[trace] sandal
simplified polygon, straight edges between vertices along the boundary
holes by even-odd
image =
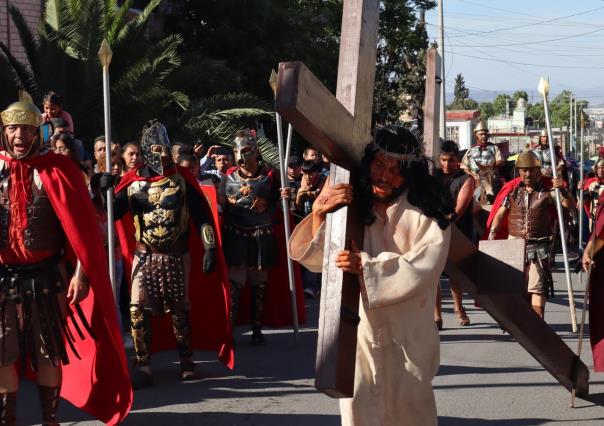
[[[154,384],[153,376],[149,373],[138,368],[136,368],[131,377],[133,390],[137,390],[152,387]]]
[[[197,379],[195,372],[195,364],[192,360],[188,359],[184,359],[180,361],[180,367],[181,373],[180,377],[182,381],[188,381]]]
[[[439,318],[434,320],[436,326],[439,331],[441,331],[443,328],[443,322],[442,318]]]
[[[465,326],[469,326],[471,322],[464,308],[463,307],[458,311],[456,310],[454,311],[457,317],[460,326],[465,327]]]

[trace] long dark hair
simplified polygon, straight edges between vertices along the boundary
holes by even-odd
[[[437,221],[438,226],[442,229],[446,229],[450,222],[448,217],[454,210],[453,202],[449,193],[438,180],[430,174],[429,160],[421,156],[411,161],[401,161],[400,171],[405,180],[404,185],[392,194],[399,197],[406,189],[409,203],[418,208],[424,215]],[[356,185],[362,221],[368,226],[376,220],[373,210],[374,199],[370,176],[370,166],[377,153],[382,149],[375,144],[371,143],[366,147],[364,156],[362,160],[360,177]],[[408,130],[408,136],[415,138]]]

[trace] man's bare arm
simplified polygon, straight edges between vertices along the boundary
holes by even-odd
[[[465,213],[467,209],[470,205],[473,199],[473,195],[475,188],[475,182],[473,178],[468,178],[464,183],[458,195],[455,209],[456,221]]]
[[[497,212],[492,222],[490,230],[488,239],[490,240],[495,239],[495,237],[500,228],[503,221],[505,217],[507,211],[506,207],[502,205]]]

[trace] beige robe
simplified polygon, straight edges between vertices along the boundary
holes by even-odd
[[[343,425],[368,426],[435,425],[437,421],[436,408],[431,382],[439,366],[439,336],[433,318],[436,290],[447,256],[451,229],[441,230],[435,221],[426,217],[415,207],[410,205],[404,193],[397,203],[387,208],[385,221],[380,217],[371,225],[365,227],[362,261],[363,270],[362,295],[359,311],[361,321],[358,328],[354,397],[340,400],[340,408]],[[313,240],[312,235],[312,217],[308,216],[296,228],[290,240],[291,256],[313,272],[320,272],[322,268],[324,237],[324,223]]]

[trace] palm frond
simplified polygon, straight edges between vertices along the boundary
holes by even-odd
[[[15,58],[12,54],[8,48],[4,43],[0,42],[0,49],[4,54],[8,62],[11,66],[18,80],[16,83],[21,86],[31,94],[35,98],[38,93],[38,88],[36,83],[36,79],[32,72],[22,63]]]
[[[29,63],[34,75],[37,74],[38,67],[37,66],[37,43],[33,34],[26,22],[20,10],[11,4],[9,7],[9,11],[12,19],[17,29],[21,43],[25,51]]]
[[[263,161],[265,162],[275,169],[280,170],[279,152],[278,148],[272,141],[265,137],[258,139],[258,147],[260,151]]]

